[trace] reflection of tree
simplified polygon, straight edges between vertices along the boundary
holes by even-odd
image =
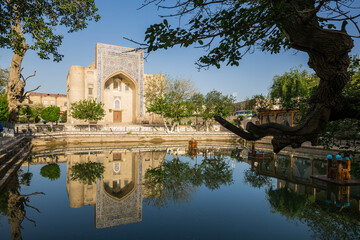
[[[300,216],[300,221],[308,225],[311,229],[313,233],[313,237],[317,239],[359,239],[360,233],[360,223],[358,213],[354,209],[346,208],[341,209],[333,205],[329,205],[324,202],[319,202],[317,201],[304,209]]]
[[[158,167],[147,170],[145,174],[145,178],[144,185],[149,197],[143,200],[148,204],[152,204],[158,207],[166,207],[169,202],[180,203],[188,200],[195,191],[195,187],[191,183],[191,169],[190,164],[179,161],[180,160],[175,158],[171,161],[166,161]]]
[[[313,237],[317,239],[357,239],[360,235],[360,221],[358,220],[358,213],[349,208],[338,208],[332,205],[326,204],[325,202],[315,201],[311,195],[302,195],[285,188],[275,190],[270,188],[267,192],[269,202],[274,212],[278,212],[282,215],[287,217],[288,220],[297,220],[309,226],[313,233]]]
[[[79,181],[82,183],[90,185],[91,184],[95,182],[97,178],[101,178],[104,172],[105,167],[104,167],[102,163],[92,162],[88,162],[84,163],[77,163],[70,168],[70,174],[71,180],[75,181]]]
[[[264,176],[258,173],[257,170],[253,171],[250,169],[244,171],[244,183],[246,183],[255,188],[260,188],[266,186],[271,186],[272,182],[271,178],[266,176]]]
[[[308,205],[312,203],[313,199],[313,196],[302,195],[295,192],[286,188],[274,189],[271,187],[267,191],[268,199],[273,210],[280,213],[283,216],[287,217],[288,219],[292,219],[298,216]]]
[[[184,202],[191,198],[197,187],[203,185],[212,190],[220,188],[221,185],[227,185],[233,182],[232,170],[231,170],[229,165],[225,162],[223,158],[203,160],[201,164],[193,166],[186,162],[182,162],[178,158],[174,157],[174,159],[170,161],[164,161],[160,166],[148,170],[145,174],[144,185],[148,197],[144,201],[148,204],[152,204],[159,207],[167,207],[168,202],[179,203]]]
[[[40,171],[41,176],[42,176],[51,180],[52,181],[57,179],[60,178],[60,168],[58,164],[54,163],[50,163],[42,167]]]
[[[228,185],[232,184],[233,180],[232,171],[227,163],[222,159],[218,159],[216,160],[207,160],[203,161],[204,165],[200,165],[203,169],[202,175],[203,179],[203,182],[206,187],[212,190],[220,188],[221,185]]]
[[[18,175],[13,175],[8,183],[7,188],[3,190],[0,194],[0,213],[3,215],[8,216],[8,220],[10,227],[12,239],[15,240],[22,239],[21,232],[21,225],[23,220],[26,219],[33,223],[36,225],[35,221],[26,217],[26,207],[32,208],[38,212],[41,212],[36,208],[29,204],[30,200],[29,199],[30,196],[40,194],[45,194],[41,192],[37,192],[30,194],[24,195],[20,195],[19,191],[21,182],[20,183],[18,179]],[[20,170],[20,179],[26,179],[25,183],[30,183],[31,179],[30,174],[25,174],[25,177]]]

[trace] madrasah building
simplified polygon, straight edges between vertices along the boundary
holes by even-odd
[[[145,82],[150,80],[155,77],[163,78],[163,75],[156,75],[144,74],[144,51],[130,48],[98,43],[96,44],[95,61],[87,67],[77,66],[71,66],[67,78],[67,109],[70,114],[71,104],[78,101],[88,99],[95,99],[99,102],[103,103],[106,115],[99,123],[138,123],[151,121],[150,115],[146,112],[144,94],[144,88]],[[83,123],[83,121],[72,118],[69,113],[68,118],[68,123]]]

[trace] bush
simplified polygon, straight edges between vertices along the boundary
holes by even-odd
[[[47,121],[51,122],[55,122],[59,120],[60,114],[60,108],[55,106],[51,106],[46,108],[41,111],[41,118]]]

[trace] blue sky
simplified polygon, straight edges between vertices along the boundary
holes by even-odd
[[[26,89],[34,89],[38,84],[42,87],[36,92],[51,93],[66,93],[66,79],[68,71],[71,65],[87,66],[95,60],[95,46],[96,42],[129,47],[138,47],[123,38],[127,37],[139,41],[143,41],[146,29],[150,24],[162,21],[158,16],[157,8],[151,5],[137,11],[143,0],[97,0],[96,2],[101,19],[98,23],[91,22],[86,30],[68,35],[61,27],[58,31],[64,34],[63,44],[58,51],[65,56],[61,62],[57,63],[50,60],[42,60],[32,51],[27,52],[23,61],[24,75],[30,75],[34,70],[38,71],[36,77],[29,80]],[[306,54],[292,50],[273,55],[259,51],[245,56],[240,63],[240,67],[229,67],[223,66],[219,69],[213,67],[208,70],[198,70],[194,64],[197,59],[203,54],[203,49],[187,48],[177,48],[156,51],[149,55],[145,64],[145,73],[152,74],[161,73],[168,74],[173,77],[188,78],[192,80],[199,91],[205,94],[214,89],[227,94],[237,93],[237,100],[239,101],[256,94],[267,94],[274,75],[283,73],[301,64],[306,70],[308,58]],[[0,67],[8,67],[13,53],[9,50],[0,49]],[[355,46],[351,54],[360,54],[360,39],[354,39]]]

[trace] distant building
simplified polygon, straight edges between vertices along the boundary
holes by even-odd
[[[148,75],[144,74],[144,52],[141,50],[105,44],[97,43],[95,53],[95,61],[87,67],[77,66],[71,66],[67,78],[67,94],[68,110],[70,110],[71,104],[78,101],[86,99],[97,99],[97,101],[103,103],[106,114],[104,118],[100,123],[139,123],[151,119],[145,108],[144,93],[144,86],[146,81],[157,75]],[[81,123],[82,121],[74,119],[68,116],[68,122],[73,123]]]
[[[34,104],[41,104],[45,106],[43,107],[56,106],[60,107],[60,111],[64,111],[67,110],[68,101],[67,99],[67,95],[63,94],[57,94],[43,93],[31,92],[29,95],[29,103]]]

